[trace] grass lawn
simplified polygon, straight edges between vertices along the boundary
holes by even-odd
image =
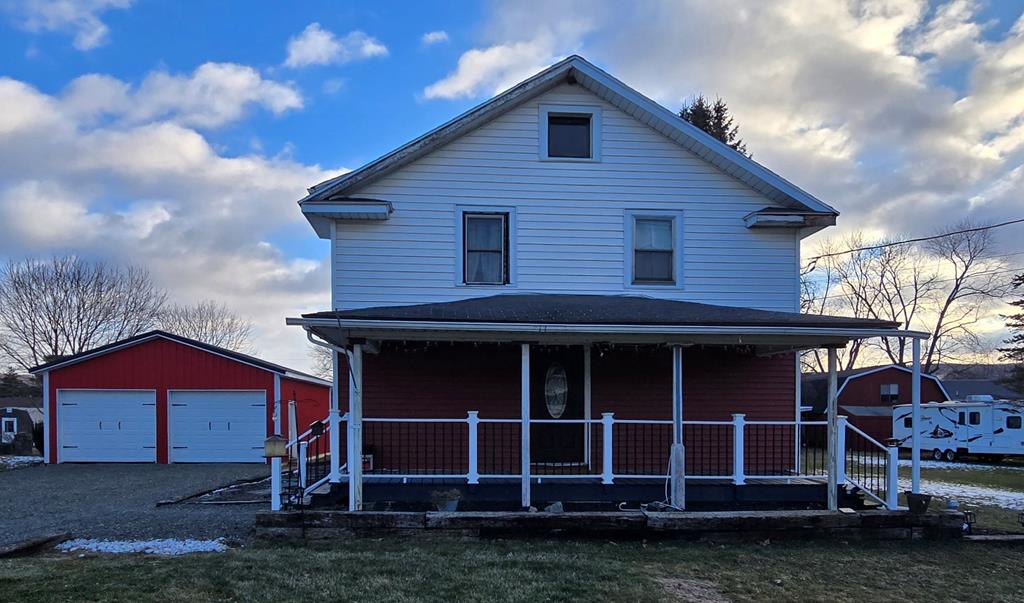
[[[979,486],[1020,492],[1024,495],[1024,472],[1017,465],[1005,467],[995,468],[949,469],[922,467],[921,476],[923,480]],[[911,467],[900,466],[899,471],[900,477],[911,478]]]
[[[387,601],[541,601],[548,600],[631,601],[714,600],[716,593],[727,600],[936,601],[1019,601],[1024,587],[1024,545],[986,545],[975,543],[842,543],[810,542],[747,544],[531,541],[471,541],[386,538],[349,540],[330,546],[249,548],[226,553],[167,558],[139,556],[58,556],[0,561],[0,589],[6,601],[249,601],[334,600]]]

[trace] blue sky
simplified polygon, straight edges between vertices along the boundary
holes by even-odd
[[[463,2],[175,2],[161,0],[0,0],[0,196],[0,217],[8,232],[0,241],[0,259],[66,251],[143,264],[183,303],[209,296],[229,303],[257,321],[257,345],[268,358],[303,367],[307,361],[301,335],[283,327],[281,317],[327,306],[327,243],[317,240],[294,206],[306,186],[371,160],[571,53],[579,53],[671,109],[697,91],[726,98],[755,159],[842,210],[835,237],[861,228],[871,235],[928,234],[957,218],[997,221],[1020,216],[1024,202],[1024,0],[879,0],[751,3],[740,0],[649,0],[625,5],[611,0],[571,0]],[[1020,231],[1000,242],[1008,253],[1024,250]],[[804,245],[812,252],[820,236]]]

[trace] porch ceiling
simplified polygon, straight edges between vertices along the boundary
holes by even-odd
[[[927,337],[926,333],[899,330],[894,322],[758,310],[634,296],[569,295],[551,294],[507,294],[448,302],[315,313],[287,319],[288,325],[297,325],[336,345],[345,345],[352,340],[396,340],[577,343],[753,345],[768,353],[819,347],[842,346],[851,340],[884,336]]]

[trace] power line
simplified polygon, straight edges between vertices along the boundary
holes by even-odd
[[[1007,226],[1020,223],[1024,223],[1024,218],[1021,218],[990,225],[975,227],[928,236],[924,237],[920,237],[856,248],[822,254],[808,258],[808,265],[813,268],[818,260],[863,251],[868,251],[887,248],[895,246],[932,240],[943,238],[954,235],[983,231]]]

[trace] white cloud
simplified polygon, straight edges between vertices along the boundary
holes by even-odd
[[[73,33],[73,45],[80,50],[90,50],[106,43],[109,35],[109,28],[100,18],[101,13],[114,9],[125,9],[131,6],[135,0],[21,0],[17,2],[6,3],[6,7],[14,16],[19,26],[30,32],[51,31]]]
[[[481,49],[473,49],[466,52],[460,57],[456,69],[441,80],[426,87],[423,92],[424,96],[429,99],[449,99],[478,96],[482,93],[496,93],[526,78],[554,61],[552,40],[547,36],[542,36],[532,40],[496,45]]]
[[[298,35],[290,39],[287,45],[287,55],[284,66],[296,68],[314,65],[341,64],[369,58],[387,56],[388,48],[376,39],[358,30],[350,32],[339,38],[333,32],[323,29],[319,23],[315,22],[310,24]]]
[[[976,56],[982,49],[980,37],[985,25],[976,21],[976,15],[980,7],[976,0],[952,0],[946,4],[937,7],[934,15],[920,34],[912,38],[911,50],[918,54],[933,54],[940,62],[965,60]]]
[[[576,51],[670,109],[698,91],[725,98],[755,159],[841,209],[840,230],[859,227],[894,232],[927,232],[968,214],[980,220],[1020,213],[1007,196],[986,194],[986,187],[1024,164],[1024,17],[998,41],[986,41],[981,33],[992,24],[979,21],[977,1],[953,0],[931,10],[925,0],[785,1],[772,2],[665,0],[637,3],[628,11],[618,10],[616,1],[588,2],[505,1],[493,4],[479,46],[463,53],[453,71],[424,90],[424,97],[451,99],[487,96]],[[945,69],[952,63],[969,73],[967,80],[955,75],[947,85]],[[980,194],[987,200],[981,204],[968,201]]]
[[[62,94],[62,103],[68,114],[83,120],[112,117],[127,123],[144,123],[159,119],[197,127],[216,127],[241,119],[249,106],[258,106],[277,114],[303,107],[303,99],[294,85],[264,79],[253,67],[229,63],[205,63],[190,74],[171,74],[160,71],[150,73],[137,88],[110,76],[90,74],[74,79]]]
[[[446,42],[449,40],[449,36],[447,32],[443,30],[438,30],[424,33],[421,38],[421,42],[425,45],[431,45]]]
[[[283,325],[284,316],[326,307],[329,302],[329,272],[324,264],[327,253],[287,254],[271,242],[283,238],[314,240],[295,203],[308,185],[339,173],[295,162],[284,155],[273,157],[253,153],[227,157],[187,123],[221,123],[236,110],[219,106],[204,111],[182,100],[154,105],[144,84],[137,87],[107,76],[93,74],[68,86],[61,95],[49,95],[15,79],[0,78],[0,106],[12,109],[0,113],[0,220],[5,226],[0,242],[0,258],[68,251],[145,265],[177,301],[189,302],[213,296],[255,320],[258,347],[266,358],[301,368],[307,364],[303,335]],[[172,92],[191,89],[178,81],[166,85],[161,74],[154,81]],[[137,112],[133,105],[160,107]],[[231,69],[225,79],[233,82]]]

